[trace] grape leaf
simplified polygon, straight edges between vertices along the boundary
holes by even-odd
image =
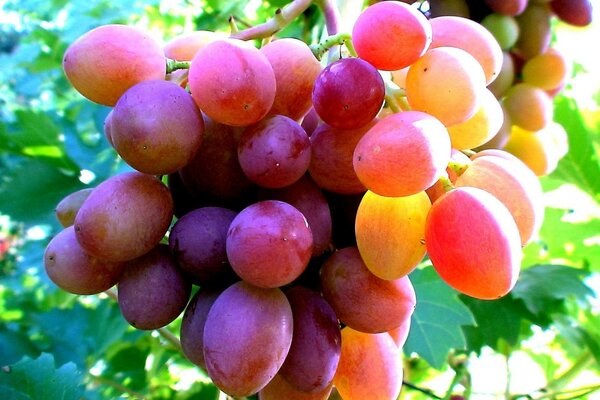
[[[83,393],[82,378],[81,374],[73,363],[67,363],[57,369],[52,355],[45,353],[34,360],[26,357],[12,366],[4,366],[0,372],[0,398],[20,400],[56,400],[60,399],[69,400],[79,399]]]
[[[569,150],[568,154],[562,159],[551,177],[575,184],[598,200],[600,199],[600,161],[598,150],[594,147],[593,132],[586,126],[574,100],[563,96],[558,96],[555,101],[554,116],[554,120],[559,123],[564,127],[568,134]]]
[[[466,349],[466,339],[461,328],[465,325],[475,325],[475,319],[467,306],[461,302],[456,291],[451,288],[441,280],[433,268],[426,268],[413,271],[409,276],[416,292],[417,302],[416,309],[412,316],[410,333],[404,348],[407,354],[415,352],[435,368],[440,369],[445,363],[450,349]]]
[[[567,298],[573,297],[580,301],[587,301],[588,296],[593,296],[594,292],[583,282],[583,278],[589,273],[587,271],[559,265],[537,265],[522,272],[520,277],[511,294],[518,299],[522,299],[529,310],[536,315],[549,314],[553,311],[560,309]]]
[[[53,211],[57,203],[67,194],[84,187],[77,177],[66,175],[59,170],[37,159],[24,159],[14,167],[7,171],[3,171],[3,179],[0,183],[0,212],[9,215],[16,220],[24,222],[34,222],[38,223],[54,221]]]
[[[16,124],[0,131],[0,149],[9,152],[42,160],[51,165],[78,174],[80,167],[67,156],[64,145],[59,138],[60,134],[60,130],[50,117],[42,112],[30,110],[15,110]]]
[[[592,269],[600,270],[600,243],[589,240],[600,235],[600,220],[595,219],[585,222],[577,223],[564,221],[564,217],[569,214],[569,210],[565,210],[553,208],[546,208],[544,221],[539,234],[540,240],[531,243],[524,248],[524,256],[523,265],[530,265],[550,262],[558,259],[581,266],[589,265]]]
[[[511,293],[498,300],[492,301],[488,301],[476,299],[466,296],[461,296],[461,300],[469,307],[474,316],[477,326],[463,326],[463,330],[466,336],[469,350],[480,351],[482,347],[487,346],[499,351],[499,345],[501,339],[512,345],[518,344],[522,324],[531,320],[532,316],[522,300],[514,298]]]

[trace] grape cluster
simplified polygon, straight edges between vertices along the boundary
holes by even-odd
[[[562,58],[542,48],[523,65],[523,82],[508,89],[502,106],[496,98],[508,59],[497,39],[481,25],[464,17],[442,16],[429,19],[417,8],[396,0],[369,5],[357,19],[346,45],[351,55],[319,62],[308,45],[296,39],[276,39],[259,49],[247,42],[204,30],[181,36],[161,47],[143,31],[125,25],[105,25],[92,30],[73,43],[64,55],[64,70],[72,86],[91,101],[113,107],[105,122],[105,137],[122,159],[136,170],[111,177],[94,188],[73,193],[61,201],[55,212],[64,229],[50,241],[45,253],[46,272],[59,287],[76,294],[97,294],[117,285],[119,306],[125,319],[137,329],[157,329],[169,324],[183,312],[180,334],[182,349],[188,360],[205,369],[219,389],[234,397],[259,393],[259,399],[326,399],[334,386],[344,400],[398,397],[402,380],[401,349],[407,337],[417,298],[408,276],[427,256],[443,280],[460,292],[481,299],[497,299],[510,292],[519,274],[522,247],[535,237],[544,215],[540,182],[526,163],[503,150],[470,151],[489,142],[506,124],[507,113],[515,125],[506,148],[518,155],[517,135],[533,135],[523,123],[546,121],[525,100],[546,93],[565,83],[566,76],[545,78],[541,72]],[[522,107],[529,110],[522,121],[516,115]],[[548,5],[531,4],[523,13],[542,7]]]

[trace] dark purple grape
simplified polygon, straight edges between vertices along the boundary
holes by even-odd
[[[229,227],[236,215],[234,211],[219,207],[203,207],[192,211],[181,217],[174,225],[169,236],[169,247],[179,266],[192,277],[194,283],[205,284],[203,283],[225,280],[234,275],[228,263],[226,251],[226,240]]]
[[[202,287],[194,296],[187,306],[183,316],[180,331],[180,339],[183,352],[187,359],[206,370],[204,356],[204,330],[207,317],[211,307],[223,290],[224,289],[206,288]]]
[[[296,286],[285,292],[292,309],[294,329],[292,343],[287,357],[279,373],[293,386],[302,391],[308,392],[321,391],[330,386],[338,364],[341,350],[341,336],[338,320],[332,308],[318,293],[300,286]]]
[[[188,302],[191,290],[191,285],[185,278],[183,274],[178,268],[166,245],[157,246],[147,254],[128,263],[118,284],[118,300],[121,311],[126,320],[135,328],[146,330],[156,329],[167,325],[180,315]]]
[[[365,125],[375,118],[382,106],[385,95],[385,88],[383,80],[377,69],[364,60],[357,58],[343,58],[327,66],[320,74],[315,82],[312,98],[314,108],[322,120],[333,127],[340,129],[355,129]]]

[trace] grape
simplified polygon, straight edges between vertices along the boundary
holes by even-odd
[[[208,314],[212,306],[218,297],[224,290],[220,288],[212,288],[202,287],[194,296],[187,306],[182,319],[180,331],[180,337],[182,350],[185,356],[188,360],[206,370],[204,356],[204,330]]]
[[[293,328],[293,320],[291,308],[284,294],[278,289],[264,289],[255,287],[245,282],[238,282],[226,289],[217,299],[209,311],[204,328],[204,356],[208,373],[212,380],[223,392],[236,397],[248,396],[261,390],[275,375],[282,365],[291,345]]]
[[[278,373],[258,394],[258,400],[265,400],[327,400],[332,392],[333,384],[331,384],[323,390],[316,392],[303,392],[295,388],[290,384]]]
[[[360,140],[356,146],[353,157],[353,164],[356,174],[362,183],[370,190],[380,195],[394,197],[411,195],[423,191],[435,183],[445,168],[450,157],[450,140],[447,129],[435,118],[425,113],[416,111],[408,111],[391,115],[377,122]]]
[[[479,151],[487,149],[499,149],[504,147],[508,140],[512,127],[512,122],[510,117],[504,106],[501,104],[503,115],[503,122],[497,134],[494,136],[487,142],[482,145],[478,147],[474,150]]]
[[[237,153],[238,134],[234,128],[221,124],[205,116],[204,122],[205,128],[203,142],[195,156],[188,164],[179,171],[183,185],[190,195],[204,204],[207,199],[215,199],[227,207],[235,207],[247,197],[253,191],[253,185],[243,172],[239,164]]]
[[[364,195],[357,212],[355,226],[357,244],[364,262],[371,272],[382,279],[396,279],[405,275],[412,271],[422,259],[425,253],[425,247],[422,242],[424,237],[425,221],[431,205],[428,196],[423,192],[404,197],[384,197],[369,191]]]
[[[312,105],[312,92],[314,83],[322,68],[320,64],[308,46],[300,40],[292,38],[283,38],[269,43],[260,49],[272,66],[276,81],[276,88],[275,99],[269,114],[277,114],[286,116],[297,121],[307,114]]]
[[[158,44],[146,33],[131,26],[119,25],[104,25],[89,31],[80,37],[67,48],[63,58],[63,68],[68,79],[75,89],[91,101],[108,106],[114,106],[122,94],[129,88],[135,84],[146,80],[165,79],[166,63],[163,51]]]
[[[377,70],[367,62],[358,58],[343,58],[329,65],[321,71],[314,84],[312,95],[313,105],[317,113],[324,122],[338,129],[354,129],[362,127],[374,119],[382,106],[385,94],[385,89],[383,79]]]
[[[325,252],[330,246],[332,231],[332,220],[330,210],[326,199],[321,191],[312,180],[307,175],[291,185],[277,190],[264,190],[260,193],[261,199],[270,199],[283,201],[293,206],[301,212],[305,217],[313,236],[313,251],[312,256],[318,256]]]
[[[224,33],[202,30],[182,34],[175,37],[165,44],[164,49],[165,56],[171,59],[182,61],[191,61],[197,52],[208,44],[220,39],[224,39],[227,37]]]
[[[443,16],[430,19],[433,35],[431,49],[442,47],[453,47],[461,49],[472,55],[478,62],[481,66],[485,74],[486,85],[495,80],[500,71],[502,63],[502,50],[494,37],[489,31],[479,24],[466,18],[451,16]]]
[[[117,284],[119,306],[124,317],[132,326],[138,329],[148,330],[157,329],[167,325],[180,315],[188,302],[191,290],[191,286],[177,266],[166,245],[160,244],[146,254],[127,263],[122,276]]]
[[[294,388],[306,392],[321,392],[331,386],[338,363],[341,349],[341,339],[338,321],[335,313],[331,307],[318,293],[300,286],[296,286],[285,292],[291,307],[293,316],[293,337],[289,352],[279,372]]]
[[[563,87],[570,75],[570,67],[564,55],[557,50],[549,48],[546,52],[530,59],[524,64],[522,71],[523,81],[533,86],[546,90],[551,90]]]
[[[449,126],[463,122],[472,116],[477,110],[480,105],[482,92],[485,88],[485,76],[479,63],[466,51],[452,47],[439,47],[430,50],[410,67],[407,75],[406,88],[406,93],[409,104],[414,110],[428,113],[440,120],[444,125]],[[451,75],[452,79],[448,79]]]
[[[582,27],[589,25],[592,21],[593,9],[591,0],[550,0],[550,6],[552,10],[557,16],[561,20],[569,24]]]
[[[485,0],[485,2],[494,12],[505,15],[511,16],[515,16],[520,14],[524,11],[528,4],[528,0]]]
[[[515,67],[514,62],[512,56],[507,52],[503,52],[503,62],[502,67],[498,76],[492,83],[488,85],[488,89],[498,98],[500,98],[512,87],[515,77]]]
[[[410,329],[411,323],[411,319],[407,317],[399,327],[392,330],[388,332],[398,347],[401,348],[403,347],[407,339]]]
[[[315,130],[316,130],[320,123],[320,119],[318,115],[312,106],[302,120],[301,126],[306,132],[310,137]]]
[[[271,188],[279,188],[287,186],[297,181],[307,171],[311,157],[310,139],[302,127],[296,121],[284,116],[276,115],[265,119],[247,128],[240,138],[237,149],[240,166],[249,179],[260,186]]]
[[[508,90],[504,99],[504,105],[511,118],[512,123],[528,131],[537,131],[542,129],[548,125],[552,120],[553,116],[553,108],[551,99],[543,90],[530,85],[526,83],[519,83]]]
[[[483,94],[480,108],[471,118],[462,123],[451,126],[448,129],[452,147],[458,149],[471,149],[487,142],[496,135],[502,126],[504,115],[502,107],[492,92],[486,89]]]
[[[480,299],[497,299],[508,293],[516,282],[519,273],[521,258],[521,242],[516,223],[508,210],[499,200],[489,193],[481,189],[469,187],[459,187],[448,192],[433,204],[427,218],[425,233],[427,251],[433,265],[440,276],[447,284],[462,293]]]
[[[44,264],[46,272],[51,280],[62,289],[70,293],[83,295],[96,294],[107,290],[115,284],[123,271],[124,264],[101,260],[86,253],[78,243],[73,226],[69,226],[58,233],[49,243],[44,254]]]
[[[492,156],[483,156],[475,158],[465,172],[456,179],[455,186],[460,187],[465,186],[476,187],[487,191],[500,200],[507,208],[515,220],[521,237],[521,243],[524,247],[538,231],[543,220],[544,213],[543,192],[539,181],[533,172],[526,167],[522,162],[508,160]]]
[[[481,22],[481,25],[490,31],[502,49],[503,50],[508,50],[514,46],[519,36],[519,25],[514,17],[495,13],[487,15]]]
[[[174,215],[178,218],[180,218],[187,213],[195,209],[203,206],[202,202],[197,198],[191,195],[184,185],[179,174],[180,173],[173,173],[168,175],[167,185],[172,196],[174,204]]]
[[[227,256],[235,272],[244,280],[256,286],[267,288],[277,287],[290,283],[300,275],[307,266],[311,256],[313,243],[312,234],[305,218],[302,213],[292,206],[284,202],[276,200],[265,200],[249,206],[240,212],[231,223],[228,233],[226,243]]]
[[[229,227],[236,215],[234,211],[220,207],[202,207],[183,215],[175,224],[171,230],[169,237],[169,247],[179,266],[187,273],[193,277],[195,283],[203,284],[209,282],[220,281],[234,275],[228,263],[225,245]]]
[[[457,16],[467,18],[469,18],[470,13],[468,3],[464,0],[429,0],[430,10],[430,15],[432,19],[439,16]]]
[[[195,154],[201,145],[204,126],[202,117],[190,95],[181,87],[173,82],[152,80],[139,83],[128,89],[116,104],[111,121],[111,140],[117,152],[131,166],[141,172],[149,174],[167,174],[175,172],[187,164]]]
[[[322,124],[315,130],[310,138],[311,142],[312,156],[309,168],[309,172],[311,177],[319,187],[332,192],[343,194],[354,194],[363,193],[367,190],[356,174],[353,165],[353,155],[356,145],[364,135],[377,121],[372,121],[363,127],[352,130],[343,130],[334,128],[326,124]]]
[[[113,176],[96,187],[84,203],[77,214],[74,224],[78,241],[85,251],[96,257],[111,261],[128,261],[147,253],[160,242],[169,227],[173,214],[173,201],[168,189],[155,177],[135,172],[128,172]]]
[[[321,272],[321,285],[324,297],[334,310],[341,322],[355,330],[368,333],[377,333],[386,332],[400,326],[406,318],[410,318],[416,304],[415,293],[410,281],[407,276],[392,280],[385,280],[373,275],[365,265],[357,248],[352,246],[333,253],[323,265]]]
[[[528,59],[545,52],[549,46],[551,38],[551,22],[550,24],[551,15],[547,6],[543,4],[530,4],[524,12],[516,18],[519,25],[520,35],[515,47],[520,55],[526,59]]]
[[[73,225],[76,215],[79,210],[92,191],[92,188],[85,188],[72,193],[63,198],[58,204],[55,209],[55,213],[58,220],[63,227],[68,227]]]
[[[568,150],[568,140],[567,135],[562,126],[556,123],[550,123],[547,127],[542,130],[535,132],[526,131],[514,125],[504,149],[510,153],[516,156],[522,161],[538,176],[544,176],[549,174],[555,170],[559,161]]]
[[[342,331],[342,351],[339,366],[334,379],[334,384],[343,399],[348,400],[380,399],[391,400],[398,398],[400,391],[403,377],[401,352],[388,333],[372,334],[362,333],[346,327]]]
[[[429,21],[416,9],[397,1],[388,1],[374,4],[365,9],[357,19],[352,30],[352,38],[354,46],[360,58],[364,59],[378,69],[391,71],[400,69],[409,66],[425,53],[429,46],[432,34]]]
[[[246,126],[256,123],[266,115],[271,108],[275,97],[276,85],[274,72],[267,58],[257,49],[250,44],[236,39],[227,39],[213,42],[207,45],[196,53],[189,69],[189,85],[192,96],[201,110],[211,118],[220,123],[236,126]]]

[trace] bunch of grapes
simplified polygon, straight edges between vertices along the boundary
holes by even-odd
[[[64,54],[64,70],[72,86],[91,101],[113,107],[105,122],[106,139],[135,171],[115,175],[95,187],[70,194],[57,207],[56,214],[64,228],[47,246],[44,262],[48,275],[61,288],[75,294],[96,294],[117,286],[119,306],[125,319],[135,328],[149,330],[164,327],[183,314],[180,334],[183,353],[193,363],[203,368],[222,391],[235,397],[259,393],[259,399],[327,399],[334,385],[343,399],[396,399],[402,384],[401,349],[409,332],[416,296],[408,276],[427,256],[443,280],[460,292],[479,299],[497,299],[510,292],[519,275],[522,247],[536,236],[543,218],[542,191],[537,177],[521,160],[502,150],[470,151],[490,141],[507,121],[493,88],[504,73],[502,47],[488,30],[468,18],[448,16],[429,19],[417,8],[396,0],[374,3],[360,14],[350,35],[339,35],[314,48],[297,39],[276,39],[258,49],[251,43],[212,32],[198,31],[175,38],[162,47],[143,31],[124,25],[103,25],[78,38]],[[512,114],[525,106],[509,92],[503,102],[517,129],[526,129]],[[542,62],[531,56],[532,67],[523,66],[524,85],[533,85]],[[344,42],[350,54],[335,60],[334,51],[319,61],[330,47]],[[541,57],[555,57],[543,49]]]

